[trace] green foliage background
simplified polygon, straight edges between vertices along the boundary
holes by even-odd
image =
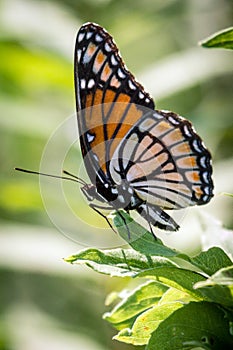
[[[45,145],[51,134],[63,120],[74,113],[73,64],[73,51],[76,32],[85,21],[94,21],[105,27],[114,37],[129,68],[154,96],[158,108],[173,110],[192,121],[212,153],[214,162],[214,177],[217,195],[210,204],[200,211],[211,216],[201,221],[213,239],[211,244],[219,244],[219,236],[227,233],[214,219],[223,220],[225,228],[232,229],[232,198],[220,195],[219,192],[232,192],[232,138],[233,134],[232,113],[232,51],[208,50],[197,46],[198,42],[212,33],[231,25],[233,10],[232,1],[203,0],[134,1],[98,0],[50,0],[0,0],[0,100],[1,106],[0,127],[0,179],[1,183],[0,200],[0,349],[17,350],[41,347],[45,350],[52,347],[74,349],[131,349],[134,348],[111,340],[113,332],[109,325],[101,319],[105,295],[112,290],[136,287],[126,278],[106,278],[83,268],[78,270],[62,262],[61,258],[79,250],[84,243],[93,246],[101,244],[106,247],[119,243],[112,231],[101,230],[102,219],[89,210],[78,189],[71,184],[65,185],[71,208],[84,220],[75,228],[77,236],[70,239],[60,233],[46,214],[42,201],[37,177],[14,173],[13,168],[17,166],[38,170]],[[191,253],[201,251],[201,241],[199,229],[194,232],[189,221],[184,224],[184,230],[174,236],[161,236],[170,245]],[[79,150],[73,149],[67,163],[70,171],[75,173],[81,159]],[[53,204],[62,218],[62,209],[56,199],[56,193],[50,181],[46,187],[48,200]],[[97,229],[87,225],[89,218]],[[191,215],[195,216],[196,211],[192,209]]]

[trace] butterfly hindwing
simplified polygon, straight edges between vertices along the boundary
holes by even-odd
[[[213,184],[211,177],[212,171],[210,154],[199,137],[194,130],[190,122],[172,112],[162,111],[155,111],[147,114],[129,131],[125,138],[119,145],[113,157],[110,169],[113,179],[117,184],[124,176],[134,189],[139,197],[150,204],[154,205],[167,209],[178,209],[193,205],[199,205],[207,203],[212,197]]]

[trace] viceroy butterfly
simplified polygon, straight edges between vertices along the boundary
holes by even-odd
[[[74,61],[76,99],[79,133],[82,152],[86,169],[92,183],[82,187],[83,192],[90,201],[95,200],[110,204],[110,208],[129,211],[134,209],[150,224],[166,230],[176,231],[180,226],[162,209],[179,209],[194,205],[202,205],[208,203],[213,196],[213,190],[211,156],[190,122],[175,113],[167,111],[154,110],[154,102],[150,96],[127,69],[111,36],[99,25],[92,23],[86,23],[80,29],[77,35]],[[102,208],[93,204],[93,208]]]
[[[208,203],[213,196],[213,190],[211,156],[189,121],[172,112],[155,110],[154,102],[150,96],[127,69],[114,42],[113,38],[99,25],[92,23],[87,23],[82,26],[77,34],[74,63],[76,99],[79,133],[82,152],[86,169],[92,183],[82,187],[83,192],[90,201],[95,200],[108,204],[114,209],[135,210],[150,224],[166,230],[176,231],[180,226],[162,209],[179,209],[194,205],[200,205]],[[95,209],[102,206],[91,205]]]

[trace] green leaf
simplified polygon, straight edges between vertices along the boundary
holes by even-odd
[[[232,265],[232,262],[228,256],[222,249],[217,247],[212,247],[214,248],[211,248],[207,251],[201,252],[200,254],[195,257],[191,259],[191,263],[200,268],[201,270],[209,275],[213,275],[216,272],[222,268],[227,267]]]
[[[163,294],[168,288],[154,281],[150,281],[138,287],[127,295],[123,300],[114,307],[112,311],[104,314],[103,318],[109,322],[116,324],[132,318],[142,312],[153,306],[158,303],[160,299]]]
[[[197,300],[188,294],[182,291],[178,290],[174,288],[169,288],[163,295],[161,298],[159,303],[160,305],[170,303],[176,301],[182,302],[184,304],[188,303],[191,301],[195,301]]]
[[[91,248],[83,250],[76,254],[64,259],[66,262],[80,264],[86,264],[87,266],[100,273],[107,274],[111,276],[115,276],[124,277],[129,276],[133,277],[137,273],[142,270],[146,270],[156,266],[175,266],[177,265],[169,260],[170,259],[159,257],[150,257],[149,259],[145,256],[131,249],[124,249],[101,250]]]
[[[153,269],[147,270],[137,274],[137,277],[155,278],[159,282],[171,287],[175,288],[188,294],[197,300],[201,300],[206,299],[200,291],[192,289],[196,283],[201,281],[205,281],[205,277],[195,272],[180,268],[176,267],[168,266],[166,267],[158,267]]]
[[[141,314],[136,320],[132,328],[133,329],[124,329],[117,334],[114,338],[116,340],[135,345],[142,345],[147,344],[152,332],[158,327],[161,322],[162,322],[175,311],[184,305],[180,302],[174,302],[170,303],[161,305],[157,305]]]
[[[229,266],[231,267],[224,268],[218,271],[212,276],[205,281],[201,281],[196,284],[193,288],[199,289],[202,294],[207,297],[214,302],[222,305],[228,307],[233,307],[233,266]]]
[[[217,350],[222,349],[229,350],[233,348],[233,338],[229,332],[229,322],[225,316],[225,314],[222,310],[212,303],[204,302],[192,302],[182,308],[180,308],[162,322],[152,335],[146,350],[179,350],[183,349],[187,350],[195,348]]]
[[[136,345],[142,345],[147,344],[149,339],[151,335],[159,325],[162,322],[175,311],[183,306],[192,300],[186,293],[170,288],[163,295],[158,303],[148,310],[144,312],[136,318],[135,322],[131,328],[124,329],[115,336],[114,339],[124,342],[129,343]]]
[[[174,250],[163,245],[162,241],[157,238],[157,239],[153,236],[151,232],[147,231],[144,227],[137,223],[124,211],[120,211],[120,213],[117,212],[113,214],[113,221],[121,237],[128,242],[131,247],[136,250],[143,254],[151,256],[164,256],[171,257],[178,256],[180,253]],[[130,237],[128,236],[130,231]]]
[[[233,49],[233,27],[232,27],[225,29],[216,33],[200,42],[200,45],[204,46],[202,47],[218,48]]]

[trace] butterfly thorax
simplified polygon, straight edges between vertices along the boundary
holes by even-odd
[[[131,210],[135,209],[143,202],[138,196],[128,181],[124,179],[123,178],[120,184],[116,186],[117,193],[117,197],[114,203],[117,209],[118,208],[123,208],[126,210]]]
[[[89,184],[82,187],[82,191],[89,201],[98,200],[96,201],[105,202],[111,205],[115,209],[120,209],[122,208],[126,210],[132,210],[136,208],[143,202],[137,195],[133,189],[130,185],[126,180],[122,180],[121,184],[100,183],[96,186],[92,184]]]

